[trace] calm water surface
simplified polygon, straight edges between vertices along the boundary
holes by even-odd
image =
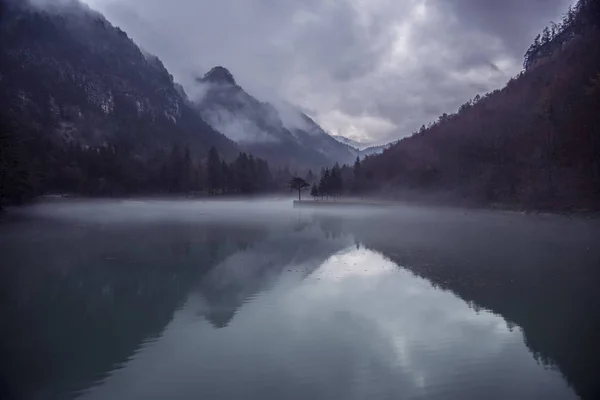
[[[599,328],[600,227],[597,220],[460,210],[401,207],[382,210],[293,210],[289,201],[244,202],[132,201],[46,203],[10,212],[0,220],[1,290],[0,399],[541,399],[600,398],[600,357]]]

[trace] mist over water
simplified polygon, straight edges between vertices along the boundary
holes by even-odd
[[[600,310],[596,287],[600,252],[596,245],[600,227],[597,220],[565,217],[402,206],[383,208],[348,207],[316,209],[293,209],[291,200],[273,199],[219,201],[175,200],[82,200],[47,202],[11,211],[0,220],[0,252],[3,256],[0,340],[0,398],[16,399],[193,398],[330,399],[447,398],[594,398],[599,392],[598,383],[600,349],[596,340]]]

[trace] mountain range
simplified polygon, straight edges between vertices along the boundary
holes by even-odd
[[[366,143],[358,141],[339,135],[332,135],[333,138],[342,143],[352,148],[360,160],[368,156],[380,154],[386,149],[392,146],[396,142],[391,142],[386,144],[380,145],[370,145]]]
[[[85,146],[114,145],[132,150],[137,157],[149,158],[158,152],[168,152],[174,145],[189,148],[194,158],[202,160],[213,145],[224,158],[232,160],[241,150],[264,158],[274,165],[299,169],[315,168],[353,161],[357,154],[356,150],[335,140],[308,116],[289,104],[275,106],[258,100],[238,85],[229,71],[222,67],[216,67],[197,80],[192,93],[203,93],[189,99],[183,87],[177,83],[158,58],[141,50],[123,30],[112,25],[105,17],[76,0],[69,0],[46,4],[43,8],[22,0],[2,0],[1,5],[0,50],[0,117],[14,129],[59,145],[74,143]]]
[[[409,192],[478,205],[496,205],[542,209],[598,209],[600,180],[599,139],[600,79],[600,1],[579,0],[554,31],[547,29],[541,39],[536,39],[525,55],[524,70],[503,88],[467,101],[456,113],[444,115],[415,134],[392,144],[364,149],[349,146],[347,140],[332,137],[298,108],[280,101],[262,102],[241,87],[227,68],[216,66],[185,89],[194,95],[190,98],[157,57],[143,52],[125,32],[77,0],[46,1],[43,8],[23,0],[1,0],[0,8],[0,204],[6,199],[17,202],[48,191],[69,191],[95,194],[175,192],[184,193],[212,188],[213,193],[239,193],[239,184],[261,175],[260,187],[283,189],[291,174],[351,162],[358,156],[371,155],[360,166],[341,168],[347,192],[375,192],[400,197]],[[214,147],[211,163],[206,162],[209,150]]]
[[[230,71],[220,65],[213,68],[201,78],[196,79],[196,86],[192,92],[198,93],[192,100],[195,108],[202,117],[216,129],[235,142],[244,150],[280,165],[286,164],[298,168],[307,168],[328,166],[335,162],[346,163],[352,162],[357,154],[356,150],[334,139],[309,117],[291,105],[283,102],[278,102],[276,106],[267,102],[261,102],[239,86]]]
[[[168,148],[175,143],[188,146],[198,154],[206,152],[210,146],[215,146],[224,154],[234,156],[237,152],[237,146],[203,120],[186,102],[172,77],[158,58],[145,53],[120,29],[113,26],[100,14],[75,1],[47,5],[42,9],[22,1],[3,0],[0,38],[0,103],[2,107],[2,117],[53,142],[72,142],[90,145],[113,143],[135,148],[136,154],[145,157],[158,150]]]

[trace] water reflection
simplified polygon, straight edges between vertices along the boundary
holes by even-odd
[[[214,330],[195,312],[204,305],[200,296],[192,294],[184,308],[178,312],[161,339],[129,363],[126,369],[117,372],[100,387],[86,394],[85,399],[109,398],[118,393],[128,398],[288,398],[292,399],[323,398],[363,399],[368,398],[565,398],[574,397],[557,373],[540,368],[526,349],[520,330],[511,331],[502,318],[487,311],[477,313],[452,293],[437,290],[425,280],[420,279],[373,251],[349,247],[329,257],[305,279],[296,274],[282,274],[277,284],[246,302],[226,330]]]
[[[332,253],[348,244],[350,239],[335,239],[325,240],[328,236],[307,221],[300,223],[296,221],[281,227],[272,226],[268,234],[252,248],[243,248],[214,267],[200,280],[197,291],[205,300],[207,309],[204,315],[216,327],[222,328],[227,326],[240,306],[258,293],[269,289],[284,272],[295,272],[301,277],[308,275],[318,267],[321,261]]]
[[[393,215],[343,215],[303,212],[266,218],[164,218],[122,223],[100,219],[81,221],[19,219],[0,226],[0,251],[7,261],[2,273],[1,398],[231,398],[570,398],[576,394],[593,399],[598,389],[593,378],[598,371],[598,345],[593,342],[599,307],[593,291],[599,257],[592,244],[597,227],[592,223],[552,218],[534,220],[491,214],[413,210]],[[562,371],[573,389],[560,377]]]
[[[111,227],[82,227],[38,222],[34,225],[19,226],[2,240],[2,252],[6,267],[2,272],[3,318],[1,331],[3,342],[1,359],[12,361],[2,363],[3,393],[8,398],[60,398],[102,379],[113,369],[120,368],[143,342],[156,339],[172,317],[174,310],[183,304],[192,286],[210,267],[237,250],[238,243],[248,243],[249,238],[260,237],[262,231],[257,228],[248,233],[246,229],[228,230],[212,226],[203,227],[158,225],[149,229],[145,226]]]
[[[600,326],[600,297],[596,295],[600,277],[600,248],[598,244],[600,229],[597,221],[548,216],[524,216],[513,214],[471,213],[462,216],[449,211],[444,214],[399,218],[395,228],[373,219],[371,227],[362,225],[362,230],[353,229],[367,247],[385,254],[396,263],[406,266],[414,273],[427,279],[439,288],[450,290],[475,308],[489,309],[502,316],[509,324],[522,326],[525,342],[537,360],[549,367],[558,368],[580,397],[592,399],[600,398],[600,345],[596,339]]]

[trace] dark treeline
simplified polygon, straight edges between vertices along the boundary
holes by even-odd
[[[313,183],[310,194],[314,198],[321,197],[319,198],[337,197],[342,195],[344,187],[342,173],[342,169],[337,162],[331,170],[328,168],[323,169],[319,181]],[[344,166],[345,170],[347,167],[345,164]]]
[[[113,26],[102,16],[75,2],[54,7],[30,7],[28,3],[20,0],[2,0],[0,7],[0,204],[24,202],[38,195],[50,192],[65,192],[92,195],[114,195],[144,193],[182,193],[191,190],[204,190],[202,176],[195,167],[202,167],[210,146],[216,146],[226,160],[231,161],[237,156],[240,147],[207,124],[190,105],[188,99],[158,58],[144,53],[122,30]],[[227,191],[247,191],[234,188],[230,183]]]
[[[195,172],[197,179],[195,183],[195,190],[204,190],[211,194],[249,194],[273,192],[283,189],[285,185],[292,175],[287,168],[277,169],[273,175],[267,161],[242,152],[232,163],[228,163],[220,159],[217,151],[214,147],[209,150],[205,170],[200,164],[196,167]]]
[[[311,186],[310,194],[313,198],[326,199],[331,198],[335,200],[338,197],[345,195],[358,195],[365,194],[369,187],[368,182],[372,175],[363,169],[362,164],[358,156],[352,166],[345,164],[341,166],[337,163],[331,168],[323,168],[317,180],[310,170],[305,180]]]
[[[600,1],[581,0],[568,13],[561,25],[545,34],[539,46],[534,44],[526,56],[526,70],[510,81],[505,88],[480,96],[462,105],[456,114],[443,114],[438,120],[387,149],[380,155],[365,158],[362,166],[367,190],[393,195],[411,193],[434,196],[438,199],[478,205],[496,204],[533,209],[561,210],[576,209],[597,210],[600,206],[600,96]]]
[[[283,189],[287,181],[292,175],[288,169],[277,169],[272,171],[267,161],[242,152],[231,163],[223,159],[213,146],[205,157],[194,157],[189,148],[175,145],[168,151],[157,151],[147,157],[137,156],[132,147],[109,144],[101,146],[86,146],[76,143],[58,144],[35,135],[30,137],[25,133],[13,130],[10,125],[2,122],[0,132],[0,204],[18,204],[26,202],[38,195],[49,193],[64,193],[94,196],[112,196],[136,194],[187,194],[191,193],[224,194],[252,194],[272,192]]]

